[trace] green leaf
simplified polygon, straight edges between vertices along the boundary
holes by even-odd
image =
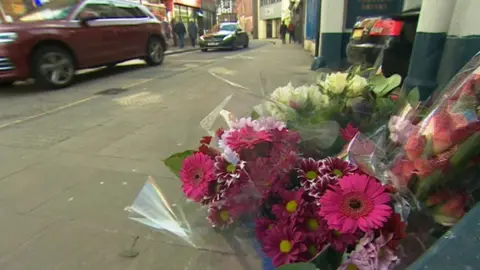
[[[401,84],[401,76],[397,74],[395,74],[387,78],[380,74],[379,75],[375,75],[370,78],[369,82],[372,86],[372,91],[379,97],[383,97],[387,95]]]
[[[168,159],[163,160],[164,163],[170,170],[172,172],[176,175],[179,176],[179,172],[180,172],[183,161],[185,158],[193,154],[196,151],[191,150],[187,150],[183,152],[176,153],[167,158]]]
[[[295,264],[290,264],[279,266],[281,267],[276,268],[276,270],[315,270],[317,269],[316,266],[310,263],[293,263]]]
[[[259,118],[260,116],[256,110],[252,110],[251,116],[252,120],[255,120]]]
[[[393,101],[389,98],[377,98],[376,101],[376,109],[380,115],[389,115],[394,111],[395,107],[395,102]]]
[[[343,258],[343,253],[340,253],[336,251],[329,247],[326,249],[316,257],[314,261],[318,268],[322,270],[334,270],[338,269],[342,262]]]
[[[408,94],[406,99],[409,104],[414,108],[418,106],[420,101],[419,102],[420,98],[419,89],[417,88],[413,88]]]

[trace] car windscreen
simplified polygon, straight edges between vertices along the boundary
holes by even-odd
[[[16,21],[22,21],[26,22],[33,21],[56,20],[66,19],[81,0],[54,0],[56,1],[49,2],[38,8],[36,8],[21,16],[16,19]]]
[[[225,25],[220,25],[220,31],[232,31],[232,32],[236,30],[236,25],[234,24],[223,24]]]

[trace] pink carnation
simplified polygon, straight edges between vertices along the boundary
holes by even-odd
[[[186,196],[194,201],[199,202],[207,195],[209,190],[209,186],[211,182],[216,180],[215,175],[214,167],[214,163],[210,156],[207,155],[200,152],[198,152],[190,156],[189,156],[183,161],[182,166],[180,173],[180,178],[182,182],[182,189]]]

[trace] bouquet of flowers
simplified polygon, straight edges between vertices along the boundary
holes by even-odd
[[[395,112],[398,95],[391,93],[400,85],[401,77],[397,75],[386,78],[380,74],[371,75],[365,78],[365,74],[355,69],[351,69],[347,72],[341,72],[319,75],[316,85],[305,85],[295,88],[291,84],[275,89],[264,103],[254,108],[253,117],[264,116],[270,116],[286,122],[288,128],[295,130],[301,135],[303,153],[309,149],[310,154],[316,154],[320,157],[324,157],[337,154],[353,137],[359,131],[366,133],[373,131],[380,125],[388,121],[388,117]]]
[[[399,188],[407,188],[413,193],[420,204],[430,211],[437,222],[445,226],[451,226],[462,217],[473,199],[470,195],[479,188],[478,171],[480,156],[480,55],[472,59],[460,73],[436,100],[427,115],[417,123],[405,114],[401,116],[393,116],[390,122],[390,137],[402,145],[403,154],[397,158],[391,171],[391,178]]]

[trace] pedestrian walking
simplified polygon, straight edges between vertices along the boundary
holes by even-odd
[[[282,20],[282,23],[280,27],[280,35],[282,40],[282,44],[286,44],[286,39],[287,27],[284,20],[283,22]]]
[[[196,45],[196,40],[198,32],[197,26],[193,19],[192,19],[189,24],[188,27],[188,32],[192,47],[195,47]]]
[[[289,39],[289,43],[295,43],[295,26],[291,21],[288,26]]]
[[[184,24],[181,19],[175,24],[174,31],[175,33],[178,38],[180,48],[184,48],[184,42],[186,30],[186,28]]]
[[[176,20],[173,18],[170,23],[171,32],[173,41],[173,46],[176,47],[177,45],[177,37],[175,31]]]

